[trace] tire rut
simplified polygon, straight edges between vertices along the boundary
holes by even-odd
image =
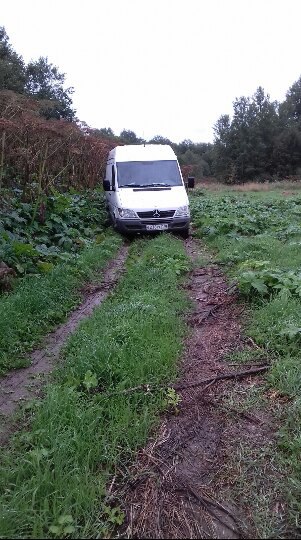
[[[130,471],[125,472],[127,483],[122,479],[110,496],[125,508],[126,522],[118,534],[126,538],[240,538],[251,537],[250,525],[242,510],[223,494],[227,491],[219,485],[219,474],[224,467],[229,438],[239,444],[240,437],[251,436],[255,444],[264,439],[266,426],[252,423],[252,418],[231,417],[219,406],[218,399],[231,388],[234,382],[219,382],[205,391],[201,388],[189,388],[180,392],[181,401],[178,414],[165,414],[161,425],[145,448],[139,451],[136,462]],[[186,344],[180,368],[179,384],[185,386],[199,380],[229,371],[229,367],[224,359],[224,355],[242,346],[241,327],[242,306],[238,304],[236,291],[230,292],[226,279],[217,265],[211,263],[203,267],[192,270],[185,287],[194,307],[187,317],[191,332]],[[201,250],[200,243],[189,238],[184,244],[189,257],[195,262]]]
[[[6,442],[10,435],[11,428],[9,420],[18,407],[20,403],[33,398],[37,396],[43,383],[45,382],[45,376],[52,371],[59,358],[60,353],[68,338],[77,328],[81,321],[90,316],[95,308],[101,304],[112,290],[116,284],[123,270],[128,251],[128,246],[122,246],[116,257],[108,263],[103,272],[101,283],[98,285],[86,286],[83,292],[85,298],[81,305],[73,311],[67,321],[59,326],[44,339],[42,347],[34,350],[29,357],[32,364],[28,367],[19,369],[10,372],[0,380],[0,414],[3,419],[0,436],[0,443],[2,444]]]

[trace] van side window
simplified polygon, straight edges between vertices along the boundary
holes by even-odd
[[[116,166],[112,165],[112,187],[114,190],[115,186],[115,167]]]

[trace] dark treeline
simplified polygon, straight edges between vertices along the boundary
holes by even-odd
[[[252,97],[241,97],[233,102],[234,113],[232,119],[227,115],[222,115],[214,126],[215,138],[213,149],[213,172],[218,179],[228,183],[240,183],[251,180],[264,181],[271,181],[280,179],[290,176],[301,176],[301,76],[289,89],[283,102],[271,101],[269,96],[260,86]]]
[[[224,114],[219,118],[214,127],[214,143],[197,143],[187,140],[177,144],[159,135],[147,142],[166,144],[171,144],[178,156],[181,167],[185,173],[193,174],[198,178],[213,176],[222,182],[230,184],[237,184],[250,181],[269,182],[289,177],[301,177],[301,76],[289,89],[283,102],[271,101],[269,95],[265,93],[262,87],[258,88],[252,97],[241,97],[233,102],[233,117]],[[134,132],[125,130],[119,135],[125,143],[135,143],[144,142]],[[112,130],[108,128],[98,132],[113,134]]]
[[[260,86],[252,97],[240,97],[233,102],[233,117],[224,114],[219,118],[214,127],[215,140],[213,144],[207,143],[194,143],[189,139],[177,144],[159,135],[151,139],[149,143],[169,144],[174,148],[184,173],[195,175],[199,179],[211,176],[216,177],[219,181],[231,184],[241,183],[253,180],[261,182],[280,180],[284,178],[301,176],[301,77],[289,89],[283,102],[271,101],[269,96]],[[133,144],[145,142],[132,131],[124,129],[118,137],[126,144]],[[114,134],[111,128],[104,128],[96,131],[104,136],[114,139]]]
[[[117,136],[110,127],[93,129],[78,120],[72,102],[73,88],[65,88],[65,74],[43,57],[31,61],[26,65],[22,57],[15,52],[4,28],[0,26],[0,189],[12,188],[21,189],[26,198],[26,191],[42,193],[54,186],[79,189],[99,185],[103,176],[107,152],[118,144],[137,144],[145,142],[159,144],[170,144],[177,154],[184,176],[193,175],[198,179],[213,177],[225,183],[241,183],[252,180],[268,181],[301,175],[301,78],[290,87],[283,103],[273,102],[260,86],[252,97],[241,97],[233,102],[233,116],[221,115],[214,127],[214,143],[196,143],[186,139],[178,144],[158,134],[147,142],[129,129],[124,129]]]

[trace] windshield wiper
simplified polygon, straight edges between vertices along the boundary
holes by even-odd
[[[121,188],[126,187],[130,187],[134,188],[138,187],[138,188],[157,187],[173,187],[169,184],[165,183],[157,183],[143,184],[139,184],[132,182],[130,183],[125,184],[118,186]]]
[[[153,182],[155,183],[146,184],[145,187],[171,187],[171,185],[166,183],[161,183],[157,182],[159,183]]]
[[[139,184],[132,182],[133,183],[124,184],[119,186],[120,188],[127,187],[145,187],[144,185],[140,184]]]

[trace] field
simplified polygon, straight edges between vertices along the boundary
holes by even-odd
[[[50,206],[53,210],[43,224],[32,219],[32,208],[26,208],[16,199],[15,208],[2,210],[2,226],[5,231],[2,249],[6,262],[17,274],[0,298],[1,368],[3,373],[30,363],[29,352],[38,344],[43,347],[43,336],[64,320],[81,301],[83,288],[101,286],[105,265],[112,264],[122,243],[129,253],[118,284],[66,342],[58,364],[40,389],[35,399],[26,403],[12,419],[13,433],[1,451],[0,499],[1,503],[0,536],[4,538],[71,538],[107,537],[125,533],[125,526],[139,537],[142,528],[131,512],[146,500],[149,516],[143,514],[143,530],[146,535],[154,534],[153,510],[163,511],[159,495],[150,510],[150,485],[153,496],[158,486],[162,487],[177,462],[173,456],[168,462],[173,432],[184,448],[190,438],[199,449],[215,435],[216,449],[205,456],[204,462],[215,461],[207,475],[203,476],[203,504],[208,503],[208,490],[214,488],[214,497],[224,509],[235,508],[245,525],[240,537],[281,538],[298,537],[300,506],[301,403],[300,399],[301,289],[301,191],[294,186],[271,190],[254,185],[237,190],[230,188],[209,189],[205,184],[190,194],[194,237],[186,242],[165,234],[150,238],[139,238],[125,245],[125,241],[106,227],[100,194],[90,194],[86,197],[55,195]],[[185,385],[223,373],[230,374],[229,382],[216,381],[196,394],[185,390]],[[168,532],[175,531],[173,518],[183,508],[168,484],[165,503],[175,505],[166,517]],[[201,530],[214,537],[204,525],[212,515],[207,507],[207,518],[197,509],[198,528],[191,522],[188,529],[192,537],[197,537]],[[234,372],[265,366],[266,374],[236,381]],[[246,432],[246,417],[259,433],[265,433],[261,440]],[[193,439],[192,432],[196,424],[199,439]],[[137,484],[137,501],[130,501]],[[212,424],[205,429],[202,416]],[[175,537],[183,537],[178,527]],[[76,210],[79,201],[83,215]]]

